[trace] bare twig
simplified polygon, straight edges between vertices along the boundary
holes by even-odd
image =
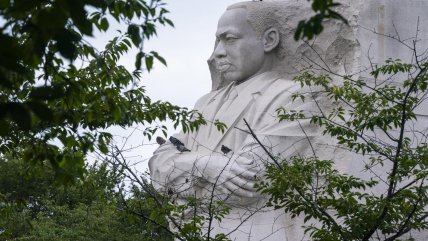
[[[245,124],[249,130],[251,135],[256,141],[269,157],[278,167],[278,168],[282,169],[281,165],[280,165],[276,159],[266,148],[261,142],[253,131],[251,127],[249,125],[245,118],[242,120],[246,123]]]

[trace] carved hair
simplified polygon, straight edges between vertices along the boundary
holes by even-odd
[[[271,27],[276,27],[280,35],[280,42],[275,50],[278,58],[281,71],[289,78],[291,78],[302,71],[317,65],[323,66],[327,65],[328,69],[332,70],[336,73],[354,72],[358,71],[359,45],[356,36],[357,22],[355,16],[356,3],[351,0],[337,0],[344,5],[339,7],[339,10],[349,22],[349,27],[337,20],[328,20],[323,22],[324,29],[323,34],[319,35],[314,39],[309,42],[295,41],[294,36],[295,29],[300,21],[313,15],[310,3],[306,0],[266,0],[262,1],[250,1],[233,4],[227,8],[227,10],[239,8],[247,9],[247,20],[258,36],[262,37],[265,31]],[[351,3],[355,6],[351,8]]]
[[[234,4],[228,7],[227,10],[242,8],[247,10],[247,20],[253,28],[257,35],[261,38],[266,30],[272,27],[276,27],[279,32],[280,36],[280,42],[276,49],[277,56],[282,60],[285,56],[285,47],[286,37],[293,34],[294,30],[291,26],[287,25],[287,21],[286,17],[290,14],[285,14],[285,8],[287,8],[287,4],[281,1],[277,2],[253,2],[242,2]]]

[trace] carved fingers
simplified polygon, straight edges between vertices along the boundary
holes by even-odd
[[[236,195],[243,197],[253,197],[258,196],[257,190],[255,187],[256,179],[257,175],[260,175],[261,171],[260,167],[259,167],[253,163],[249,165],[241,165],[235,162],[229,169],[228,171],[221,174],[222,185],[230,192]]]
[[[255,184],[257,180],[257,176],[260,176],[263,170],[263,166],[251,160],[240,157],[233,159],[231,157],[221,156],[209,156],[211,157],[201,158],[197,161],[197,165],[196,167],[199,174],[199,177],[211,183],[217,191],[227,195],[233,195],[241,197],[254,197],[259,196],[255,187]]]

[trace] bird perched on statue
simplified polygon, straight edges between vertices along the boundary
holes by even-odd
[[[160,145],[164,144],[166,141],[165,139],[159,136],[156,138],[156,142]]]
[[[176,138],[172,136],[169,138],[169,140],[173,145],[178,146],[184,146],[184,145],[181,141]]]
[[[230,153],[228,152],[233,151],[231,149],[224,145],[221,146],[221,151],[225,154]]]
[[[184,145],[181,141],[176,138],[171,136],[169,139],[171,143],[175,146],[176,146],[177,150],[181,152],[190,152],[190,150],[184,146]]]
[[[181,152],[190,152],[189,148],[188,150],[184,145],[179,145],[175,147],[178,149],[177,150]]]

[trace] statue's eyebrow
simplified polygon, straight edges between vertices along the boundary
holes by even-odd
[[[230,30],[226,30],[221,33],[219,34],[216,34],[216,38],[223,38],[227,35],[230,34],[238,36],[237,35],[237,34]]]
[[[227,34],[229,33],[226,31],[221,32],[223,33],[217,34],[216,32],[216,38],[221,38],[225,37],[226,33]]]

